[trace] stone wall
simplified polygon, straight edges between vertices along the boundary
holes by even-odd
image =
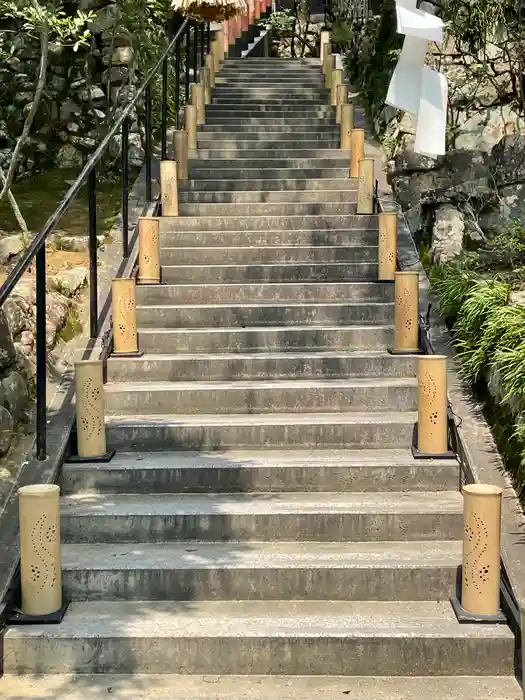
[[[449,83],[448,148],[445,156],[435,160],[414,153],[415,119],[383,104],[400,43],[395,31],[395,21],[387,24],[388,10],[383,16],[375,18],[353,41],[345,59],[349,74],[360,88],[376,132],[383,144],[386,155],[388,177],[397,201],[401,204],[412,232],[416,238],[429,240],[431,259],[437,262],[451,260],[465,248],[503,229],[516,219],[525,224],[525,205],[521,196],[525,183],[525,140],[524,121],[516,107],[515,85],[511,78],[510,66],[501,47],[496,44],[486,47],[491,59],[490,69],[476,70],[476,59],[481,65],[483,58],[466,58],[453,36],[449,37],[445,46],[432,48],[427,60],[428,65],[438,62]],[[424,9],[432,11],[434,6],[424,2]]]
[[[53,44],[50,47],[46,89],[36,117],[29,142],[25,148],[18,170],[19,175],[53,166],[77,168],[82,165],[88,155],[93,151],[120,108],[129,98],[137,82],[136,67],[132,35],[122,24],[122,19],[116,4],[109,4],[96,12],[95,20],[90,27],[92,34],[90,49],[82,49],[76,54],[72,48]],[[33,99],[40,54],[39,42],[11,24],[2,23],[0,27],[0,55],[6,58],[0,64],[0,166],[7,167],[13,148]],[[141,164],[143,157],[142,141],[137,115],[132,119],[129,147],[130,164],[136,166]],[[117,141],[112,152],[115,157],[119,154],[120,145]]]

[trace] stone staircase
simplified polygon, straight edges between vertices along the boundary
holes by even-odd
[[[72,603],[61,625],[10,629],[4,639],[5,676],[0,685],[4,697],[91,698],[168,698],[333,699],[344,694],[355,700],[516,700],[522,695],[513,675],[514,638],[506,626],[458,625],[447,599],[454,593],[461,556],[462,512],[458,465],[450,461],[414,461],[409,450],[416,413],[415,357],[393,357],[385,351],[393,336],[393,287],[377,281],[377,217],[355,215],[356,183],[348,178],[348,153],[338,151],[338,133],[318,62],[262,59],[226,60],[190,168],[190,180],[180,191],[180,217],[161,220],[163,286],[137,288],[137,317],[142,358],[109,360],[107,392],[108,438],[119,453],[109,464],[64,465],[62,526],[64,582]],[[16,674],[44,674],[40,679]]]

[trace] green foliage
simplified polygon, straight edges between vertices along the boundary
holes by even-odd
[[[472,255],[458,262],[433,267],[430,271],[431,284],[438,298],[441,311],[451,327],[452,337],[460,358],[462,374],[478,389],[488,381],[496,382],[500,401],[494,402],[484,393],[487,417],[490,421],[495,438],[521,495],[525,492],[525,306],[509,303],[511,286],[499,271],[486,272],[491,260],[501,262],[508,259],[508,248],[516,245],[513,259],[520,259],[524,254],[524,231],[515,224],[508,233],[508,241],[502,233],[479,255]]]
[[[260,21],[269,24],[272,30],[274,38],[278,38],[293,35],[295,24],[297,20],[291,9],[272,13],[269,18]]]
[[[49,41],[64,45],[71,44],[75,52],[82,46],[87,47],[90,34],[86,24],[95,17],[92,12],[84,12],[79,10],[73,15],[66,13],[62,3],[51,2],[47,3],[37,3],[21,2],[17,0],[1,0],[0,5],[0,16],[19,22],[24,32],[37,39],[44,26],[49,30]],[[12,43],[9,49],[11,55],[16,49],[16,44]]]

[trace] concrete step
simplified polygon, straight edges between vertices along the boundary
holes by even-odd
[[[110,463],[84,464],[65,463],[62,472],[62,491],[65,495],[76,493],[103,493],[116,494],[166,493],[309,492],[422,492],[453,491],[459,484],[459,466],[454,460],[415,460],[408,449],[301,451],[285,450],[266,450],[262,451],[189,452],[118,453]]]
[[[393,303],[356,303],[352,302],[338,303],[246,303],[240,304],[209,304],[172,306],[164,304],[160,305],[137,306],[137,322],[139,327],[154,328],[223,328],[232,327],[243,328],[251,326],[330,325],[338,326],[392,324],[394,309]]]
[[[285,147],[279,146],[273,144],[268,148],[256,148],[251,151],[232,149],[225,149],[219,148],[207,149],[201,148],[191,154],[191,162],[203,160],[209,161],[213,164],[218,160],[228,161],[243,160],[257,161],[262,160],[266,165],[266,161],[283,160],[287,163],[291,160],[296,160],[305,161],[309,159],[332,160],[345,160],[350,162],[350,151],[344,150],[337,148],[316,148],[312,149],[302,148],[292,150]]]
[[[234,126],[234,132],[240,131],[237,126],[241,119],[247,131],[254,131],[258,130],[265,131],[272,125],[296,129],[303,131],[311,127],[322,126],[330,126],[337,132],[339,128],[335,121],[335,110],[332,115],[329,110],[325,110],[325,113],[320,116],[311,115],[298,117],[292,116],[285,116],[271,115],[267,113],[261,114],[257,109],[250,112],[235,110],[227,110],[222,113],[206,113],[206,123],[215,129],[218,125],[227,126]]]
[[[394,356],[384,352],[314,352],[304,353],[221,353],[205,355],[195,354],[147,354],[139,358],[116,359],[109,358],[107,367],[108,381],[113,382],[138,381],[147,376],[149,381],[182,381],[197,380],[201,381],[259,379],[295,379],[332,378],[336,379],[376,377],[399,377],[415,376],[416,364],[414,357]]]
[[[307,351],[311,353],[322,351],[362,351],[385,350],[393,341],[393,325],[346,326],[312,326],[258,327],[245,328],[239,327],[225,327],[163,329],[139,327],[139,343],[142,351],[151,354],[193,353],[250,352],[288,352]]]
[[[299,124],[291,124],[287,121],[282,123],[276,123],[275,120],[268,120],[264,123],[254,120],[245,123],[233,120],[225,123],[206,124],[199,128],[198,134],[198,138],[205,134],[211,134],[215,135],[226,134],[242,134],[244,139],[245,134],[251,138],[258,134],[262,137],[272,137],[275,135],[293,137],[296,133],[301,134],[308,133],[311,137],[331,135],[337,137],[340,133],[340,127],[333,121],[320,122],[319,120],[310,120],[313,122],[302,126]],[[356,126],[360,125],[356,118]]]
[[[208,416],[155,415],[132,418],[126,416],[114,417],[107,421],[108,442],[111,448],[119,450],[140,450],[151,451],[174,450],[215,450],[272,447],[288,449],[363,449],[389,449],[409,446],[412,442],[414,424],[417,419],[417,413],[378,412],[359,414],[354,412],[343,414],[275,414]]]
[[[298,265],[284,266],[209,266],[204,271],[201,267],[189,266],[166,266],[163,270],[163,278],[167,284],[159,285],[137,285],[137,303],[142,306],[167,304],[167,305],[244,303],[321,302],[325,301],[384,302],[394,303],[393,285],[379,282],[355,281],[360,276],[376,272],[374,264],[365,263],[353,265],[335,263],[334,265],[302,266]],[[313,280],[327,280],[320,282],[314,281],[310,282],[266,281],[274,279],[308,278],[309,274]],[[351,278],[352,282],[329,282],[330,277]],[[229,281],[244,278],[246,282],[235,283]],[[195,284],[188,283],[191,278]],[[342,265],[342,270],[336,266]]]
[[[76,494],[62,498],[61,513],[61,529],[64,543],[125,543],[183,541],[276,541],[363,542],[461,540],[463,531],[462,498],[458,491],[425,493],[417,492],[308,493],[164,494],[113,495],[97,494]]]
[[[11,628],[5,636],[5,673],[164,673],[168,668],[174,672],[192,674],[262,674],[403,676],[426,676],[464,674],[488,675],[513,673],[514,636],[505,625],[462,625],[458,623],[448,602],[314,601],[163,602],[138,602],[91,602],[73,603],[61,624]]]
[[[245,178],[225,180],[217,179],[213,180],[197,179],[191,179],[180,185],[179,192],[183,197],[186,192],[215,192],[220,191],[231,193],[243,191],[252,192],[291,192],[295,193],[312,192],[339,191],[346,193],[350,196],[356,197],[357,189],[357,178],[349,178],[345,168],[345,177],[339,177],[335,179],[306,179],[299,177],[282,180],[274,178],[264,180],[255,178],[251,179]]]
[[[322,134],[313,135],[310,139],[306,132],[303,137],[299,136],[287,138],[281,138],[279,134],[272,135],[264,134],[244,134],[249,137],[238,140],[228,137],[218,138],[220,134],[212,134],[204,133],[198,135],[199,153],[202,153],[204,149],[215,150],[235,150],[239,152],[263,148],[276,150],[289,149],[332,149],[340,147],[340,140],[336,134],[323,136]]]
[[[373,231],[378,231],[378,216],[374,214],[335,214],[317,215],[299,214],[301,215],[270,215],[204,216],[196,216],[162,217],[160,221],[160,233],[181,231],[249,231],[262,230],[266,231],[284,229],[317,231],[326,229],[330,230],[358,228]]]
[[[329,116],[335,115],[335,107],[330,104],[329,96],[311,95],[296,98],[284,95],[266,99],[262,97],[257,98],[243,97],[237,93],[233,94],[229,93],[221,97],[213,97],[211,103],[205,106],[206,114],[224,113],[229,114],[245,113],[272,114],[285,116],[289,115],[303,116],[306,111],[309,117]]]
[[[136,382],[109,383],[105,385],[105,405],[106,415],[164,415],[174,411],[186,415],[229,415],[283,413],[299,414],[344,412],[383,411],[391,410],[404,412],[417,410],[417,380],[413,378],[380,378],[256,380],[218,381],[153,381],[146,375]]]
[[[265,450],[209,452],[164,452],[138,453],[120,452],[108,463],[84,464],[64,463],[62,470],[62,493],[66,495],[76,493],[138,494],[145,493],[162,493],[313,492],[400,492],[409,491],[424,492],[453,491],[459,487],[459,466],[454,460],[414,460],[409,448],[402,449],[358,450]]]
[[[352,700],[419,700],[427,696],[435,700],[522,700],[521,689],[514,676],[478,676],[374,677],[358,676],[348,677],[326,676],[239,676],[225,675],[219,676],[142,674],[103,674],[20,676],[5,675],[2,679],[3,699],[8,700],[34,699],[43,700],[85,700],[87,688],[91,700],[105,700],[110,687],[113,700],[174,700],[333,700],[343,694],[351,693]]]
[[[132,548],[127,544],[82,544],[64,545],[62,552],[63,585],[70,600],[166,600],[189,601],[212,600],[334,600],[403,601],[446,600],[456,593],[457,571],[462,559],[461,542],[359,543],[272,543],[264,542],[242,543],[196,543],[194,547],[184,543],[147,543]]]
[[[347,152],[339,151],[334,149],[329,157],[324,158],[306,157],[302,158],[288,157],[286,153],[277,153],[272,157],[247,158],[233,157],[229,159],[202,159],[198,157],[190,158],[189,168],[190,176],[196,168],[216,169],[218,172],[222,165],[224,170],[252,168],[258,165],[262,170],[286,168],[312,170],[330,168],[345,167],[348,171],[350,162]]]
[[[228,166],[222,168],[216,167],[211,168],[204,162],[194,161],[190,169],[190,178],[196,180],[219,180],[223,176],[224,180],[256,181],[257,185],[251,185],[256,189],[260,189],[262,181],[285,179],[293,180],[302,179],[309,179],[313,180],[325,178],[330,180],[337,179],[349,180],[349,169],[346,165],[339,167],[282,167],[278,168],[264,167],[241,167],[233,165],[236,161],[229,161]]]
[[[264,206],[280,204],[314,204],[318,205],[335,202],[348,204],[352,204],[354,208],[350,213],[355,213],[355,203],[357,199],[357,192],[352,189],[345,188],[330,190],[263,190],[236,190],[230,191],[226,189],[214,191],[202,190],[195,190],[189,191],[185,189],[179,192],[179,200],[181,212],[188,204],[246,204]]]
[[[372,246],[321,246],[299,247],[283,246],[271,247],[267,246],[261,247],[236,247],[226,246],[220,247],[201,246],[192,248],[169,247],[162,247],[161,252],[161,260],[164,267],[172,265],[230,265],[234,264],[243,265],[286,263],[377,263],[378,257],[378,246]]]
[[[303,229],[283,230],[270,230],[220,231],[175,231],[163,230],[161,242],[163,248],[178,247],[230,247],[234,248],[251,246],[255,248],[285,246],[291,246],[315,248],[319,247],[346,246],[350,248],[361,249],[368,246],[378,246],[378,231],[362,229],[308,230]]]
[[[180,216],[208,217],[231,216],[293,216],[334,215],[341,216],[356,215],[356,202],[343,201],[341,202],[273,202],[245,203],[199,203],[195,204],[181,203],[179,210]],[[354,224],[360,222],[352,220]]]

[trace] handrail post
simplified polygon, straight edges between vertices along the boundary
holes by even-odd
[[[151,203],[152,197],[152,118],[151,109],[152,107],[151,92],[150,86],[148,85],[145,92],[145,165],[146,187],[146,201]]]
[[[95,339],[98,335],[98,290],[97,267],[97,221],[96,198],[96,171],[94,166],[88,177],[88,236],[89,258],[89,297],[90,309],[90,338]]]
[[[46,335],[46,257],[45,240],[36,253],[36,458],[43,462],[47,456],[47,358]]]
[[[128,160],[129,126],[129,118],[126,118],[122,125],[121,154],[122,167],[121,180],[122,202],[122,244],[123,258],[129,257],[129,233],[128,210],[128,201],[129,197],[128,186],[129,164]]]
[[[162,87],[161,110],[161,158],[164,160],[167,156],[167,124],[168,82],[168,60],[166,56],[163,62],[162,69]]]

